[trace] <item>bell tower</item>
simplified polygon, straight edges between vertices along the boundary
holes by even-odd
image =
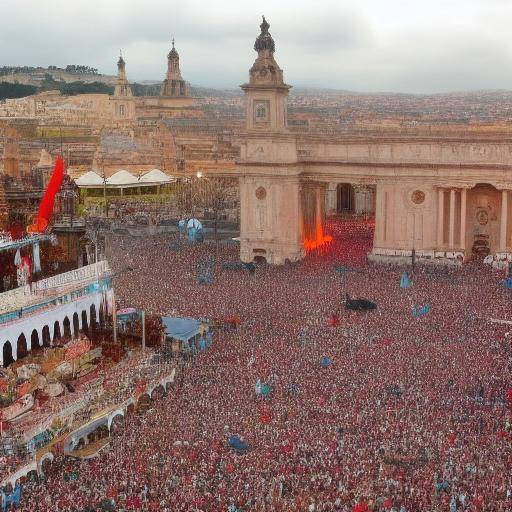
[[[284,83],[283,72],[274,58],[275,44],[269,30],[270,26],[264,17],[260,27],[261,31],[253,46],[258,55],[249,72],[249,82],[241,86],[245,94],[246,129],[240,138],[240,157],[237,163],[237,169],[239,173],[241,209],[240,230],[240,258],[245,262],[263,259],[272,264],[283,264],[286,260],[296,261],[304,257],[305,249],[303,241],[301,169],[298,162],[296,136],[287,130],[287,100],[290,86]]]
[[[274,40],[269,32],[270,26],[263,15],[263,20],[260,26],[261,32],[255,41],[254,48],[258,55],[249,72],[249,82],[241,86],[246,98],[246,127],[248,131],[262,131],[285,132],[287,128],[287,102],[290,86],[284,83],[283,73],[274,58],[275,46]]]
[[[186,97],[190,96],[190,89],[189,85],[182,77],[180,69],[180,60],[179,55],[175,47],[174,37],[172,40],[172,47],[167,57],[168,61],[166,77],[163,82],[160,95],[166,97]]]
[[[126,75],[126,64],[120,51],[120,55],[117,63],[118,73],[115,87],[114,94],[110,99],[112,106],[114,120],[118,123],[124,123],[129,122],[135,118],[135,104],[131,88]]]

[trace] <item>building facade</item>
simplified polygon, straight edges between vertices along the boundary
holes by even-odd
[[[373,248],[368,258],[377,261],[409,261],[412,257],[429,262],[457,263],[490,255],[499,267],[512,259],[511,210],[510,193],[512,189],[512,140],[506,136],[469,135],[439,137],[320,135],[291,133],[287,126],[287,96],[290,87],[283,82],[283,73],[274,59],[275,44],[268,30],[269,25],[264,18],[254,48],[259,55],[249,72],[250,82],[242,86],[246,99],[246,128],[241,138],[241,148],[236,171],[240,178],[241,222],[241,259],[246,262],[261,258],[276,264],[299,260],[307,252],[328,240],[324,234],[325,204],[330,211],[375,212],[375,230]]]

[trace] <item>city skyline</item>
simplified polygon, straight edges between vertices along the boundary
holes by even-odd
[[[263,13],[271,24],[270,30],[276,42],[276,60],[284,70],[286,82],[298,87],[327,88],[360,92],[432,93],[489,89],[512,89],[512,47],[508,40],[507,14],[512,14],[512,6],[502,0],[491,0],[482,5],[474,0],[468,2],[436,0],[428,4],[392,0],[384,6],[374,0],[364,0],[353,6],[348,2],[323,1],[313,6],[305,2],[260,2],[257,6],[225,0],[210,6],[207,13],[200,1],[172,5],[156,0],[141,5],[133,1],[114,1],[105,6],[95,0],[80,0],[71,6],[60,0],[53,0],[42,6],[37,2],[28,0],[21,9],[13,0],[3,0],[5,28],[0,35],[0,65],[37,66],[83,64],[98,68],[102,74],[115,74],[117,55],[122,48],[130,81],[162,80],[165,74],[166,56],[175,37],[184,79],[195,85],[220,88],[234,88],[245,81],[254,55],[252,48]]]

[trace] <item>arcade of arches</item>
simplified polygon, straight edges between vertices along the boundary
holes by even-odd
[[[15,343],[9,339],[3,342],[0,353],[2,357],[0,366],[7,367],[15,362],[24,358],[33,350],[44,347],[49,347],[67,342],[73,337],[77,337],[81,331],[89,336],[92,335],[94,330],[104,325],[104,315],[101,307],[98,315],[96,305],[92,303],[88,312],[84,310],[79,313],[75,312],[72,318],[65,316],[62,322],[56,321],[50,326],[44,325],[40,334],[37,329],[33,329],[28,336],[24,333],[20,334]]]

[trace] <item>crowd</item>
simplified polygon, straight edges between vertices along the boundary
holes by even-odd
[[[109,241],[109,261],[115,272],[114,285],[119,306],[142,307],[149,313],[222,319],[237,316],[241,321],[236,329],[216,329],[211,347],[188,362],[170,393],[152,402],[149,412],[127,416],[123,427],[111,439],[109,450],[94,460],[57,459],[43,480],[27,482],[23,490],[20,510],[44,512],[103,510],[187,511],[436,512],[477,511],[508,512],[512,510],[512,448],[511,409],[507,401],[512,366],[511,347],[507,324],[493,323],[489,319],[510,319],[510,291],[502,285],[503,275],[474,263],[450,272],[417,268],[410,272],[411,288],[399,287],[403,269],[366,264],[364,255],[371,246],[371,229],[365,224],[340,223],[329,226],[335,240],[326,248],[309,254],[304,262],[279,267],[259,266],[254,273],[220,264],[237,260],[237,247],[228,244],[191,246],[167,237],[139,240],[118,237]],[[346,293],[376,302],[377,311],[347,312],[343,303]],[[198,283],[198,269],[216,253],[210,285]],[[227,442],[234,435],[248,445],[248,451],[233,450]],[[413,316],[412,308],[429,304],[428,315]]]

